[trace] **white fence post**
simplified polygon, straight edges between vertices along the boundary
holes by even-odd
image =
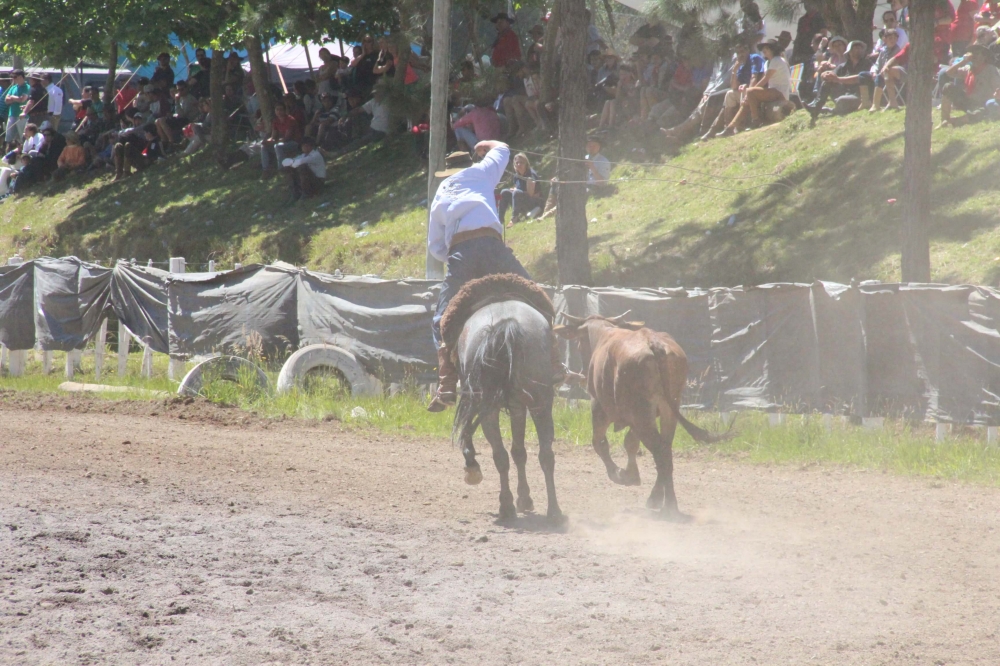
[[[95,344],[95,381],[99,381],[101,377],[105,353],[105,348],[107,333],[108,320],[105,318],[101,323]]]
[[[952,424],[948,423],[936,423],[935,430],[935,442],[941,442],[946,440],[950,434],[952,429]]]
[[[209,260],[208,265],[208,272],[213,273],[215,272],[215,261],[213,260]]]
[[[28,350],[10,350],[9,355],[9,372],[10,376],[15,377],[21,376],[25,373],[28,357]]]
[[[122,321],[118,322],[118,350],[117,354],[118,360],[118,375],[123,377],[126,373],[130,342],[131,335]]]
[[[41,350],[40,354],[41,358],[43,373],[47,375],[51,373],[52,369],[52,350]]]
[[[5,345],[0,344],[0,372],[2,372],[4,368],[8,366],[8,351]]]
[[[151,378],[153,365],[152,353],[153,353],[149,344],[144,342],[144,346],[141,369],[141,376],[145,378]]]
[[[993,447],[997,446],[998,442],[998,431],[1000,431],[997,426],[987,426],[987,445]]]
[[[179,381],[183,378],[185,366],[184,359],[170,355],[168,369],[168,379],[175,381]],[[182,257],[172,257],[169,261],[169,266],[171,274],[181,274],[185,272],[185,259]]]

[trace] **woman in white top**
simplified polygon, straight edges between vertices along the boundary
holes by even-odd
[[[745,98],[737,114],[725,129],[716,136],[722,137],[734,135],[750,115],[750,127],[759,127],[762,123],[760,116],[760,104],[788,100],[791,86],[789,65],[781,53],[781,48],[776,39],[771,38],[757,45],[766,60],[764,75],[756,85],[747,89]]]

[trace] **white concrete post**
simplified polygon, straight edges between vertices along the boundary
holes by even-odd
[[[47,375],[51,373],[52,369],[52,359],[53,355],[51,350],[42,350],[40,353],[43,373]]]
[[[184,360],[171,355],[169,360],[168,369],[168,379],[179,382],[183,378],[185,366]],[[185,259],[182,257],[172,257],[169,261],[169,266],[171,274],[181,274],[185,272]]]
[[[208,265],[208,272],[213,273],[215,272],[215,261],[213,260],[209,260]]]
[[[238,270],[242,268],[242,264],[240,263],[234,263],[234,269],[232,270]]]
[[[107,333],[108,320],[104,319],[101,323],[95,343],[95,381],[100,381],[103,366]]]
[[[769,413],[768,415],[769,425],[772,427],[776,427],[785,424],[785,413]]]
[[[863,417],[862,420],[862,427],[869,429],[881,429],[884,425],[884,417]]]
[[[952,429],[952,424],[948,423],[936,423],[935,430],[935,442],[941,442],[946,440],[950,434]]]
[[[153,363],[151,347],[147,344],[144,345],[141,369],[141,376],[144,378],[151,378]]]
[[[73,355],[73,351],[67,351],[65,361],[65,376],[67,380],[73,379],[75,372],[75,365]]]
[[[131,334],[129,332],[123,322],[119,321],[118,326],[118,374],[120,377],[125,375],[127,370],[127,363],[129,351]]]
[[[28,358],[28,350],[9,350],[9,376],[16,377],[22,376],[25,372]]]
[[[833,431],[833,415],[828,413],[822,414],[822,422],[825,429],[828,433]]]
[[[147,268],[153,268],[153,263],[151,258],[150,258],[147,263]]]
[[[997,446],[998,442],[998,431],[1000,431],[997,426],[987,426],[987,445],[993,447]]]
[[[4,368],[8,366],[8,352],[7,347],[0,343],[0,372],[2,372]]]

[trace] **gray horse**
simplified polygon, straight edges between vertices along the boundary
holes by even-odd
[[[545,477],[548,502],[547,517],[555,522],[564,519],[557,502],[554,481],[554,428],[552,414],[553,397],[551,353],[553,334],[549,321],[534,308],[520,301],[510,300],[487,305],[476,311],[465,323],[456,348],[462,388],[452,436],[458,436],[466,462],[465,482],[472,485],[482,482],[482,473],[476,458],[473,436],[479,425],[491,446],[501,484],[499,522],[515,520],[517,511],[532,511],[533,505],[525,473],[527,456],[524,443],[527,411],[531,414],[539,439],[539,461]],[[509,485],[509,458],[502,439],[499,422],[500,410],[507,410],[510,416],[512,436],[511,453],[517,468],[518,481],[516,506]]]

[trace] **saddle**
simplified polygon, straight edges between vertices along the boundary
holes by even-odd
[[[512,273],[490,275],[470,281],[464,285],[452,299],[442,316],[440,324],[443,341],[448,348],[454,350],[465,324],[474,313],[487,305],[501,301],[518,300],[532,307],[545,317],[551,326],[555,317],[554,305],[548,295],[538,284]]]

